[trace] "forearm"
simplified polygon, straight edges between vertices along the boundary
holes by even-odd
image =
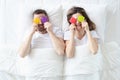
[[[21,45],[19,49],[19,53],[21,57],[25,57],[30,51],[30,48],[32,37],[33,34],[31,32],[26,38],[26,39]]]
[[[71,36],[70,39],[70,41],[65,45],[67,45],[66,48],[66,55],[68,58],[72,58],[74,56],[75,50],[74,37],[75,36]]]
[[[64,55],[65,45],[63,40],[57,37],[56,36],[53,32],[49,32],[49,35],[50,37],[54,48],[59,55]]]
[[[98,48],[98,44],[94,38],[92,36],[90,32],[90,31],[85,32],[87,33],[89,46],[90,49],[93,54],[97,53]]]

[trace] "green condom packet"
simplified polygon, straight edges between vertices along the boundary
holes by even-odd
[[[83,22],[85,18],[84,16],[78,16],[77,20],[80,22]]]

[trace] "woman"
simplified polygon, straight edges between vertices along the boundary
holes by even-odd
[[[64,53],[64,49],[65,47],[63,39],[63,35],[61,31],[59,30],[55,30],[54,27],[52,29],[52,25],[49,21],[48,15],[45,10],[39,9],[38,9],[34,11],[33,14],[33,19],[37,19],[35,18],[39,19],[39,23],[37,20],[37,23],[33,22],[32,27],[32,28],[26,36],[24,40],[19,49],[19,54],[21,57],[25,57],[30,51],[31,49],[36,48],[54,48],[56,52],[60,55],[63,55]]]
[[[95,25],[90,19],[83,8],[79,7],[73,7],[68,11],[67,16],[67,20],[69,24],[69,30],[64,32],[64,39],[66,43],[66,56],[68,57],[64,59],[66,59],[65,64],[66,64],[64,68],[65,72],[63,73],[66,75],[65,80],[100,80],[99,72],[101,68],[101,55],[98,49],[99,37],[96,32],[95,29],[96,29]],[[72,76],[69,76],[70,75]]]
[[[67,14],[67,20],[69,24],[69,30],[64,33],[64,39],[66,43],[66,55],[68,58],[72,58],[74,56],[75,50],[75,46],[80,46],[86,44],[90,45],[89,46],[89,48],[92,54],[96,54],[98,50],[98,40],[99,36],[97,34],[95,30],[96,28],[95,24],[92,22],[88,16],[83,8],[79,7],[74,7],[70,9]]]

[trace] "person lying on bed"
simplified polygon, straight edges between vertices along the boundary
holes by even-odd
[[[25,38],[23,42],[20,46],[18,51],[20,56],[23,57],[24,57],[29,53],[31,49],[36,48],[54,48],[55,50],[58,54],[59,55],[63,55],[64,53],[65,46],[63,38],[63,35],[60,29],[55,29],[50,22],[49,19],[48,15],[46,11],[41,9],[38,9],[34,11],[33,14],[33,19],[32,28],[29,32]]]
[[[96,31],[95,32],[96,27],[94,23],[92,22],[83,8],[79,7],[72,7],[72,8],[68,10],[67,16],[67,20],[69,24],[69,30],[66,30],[64,34],[64,38],[66,46],[66,56],[69,58],[73,57],[75,52],[75,46],[79,46],[81,45],[88,44],[89,46],[89,50],[90,48],[91,53],[96,54],[98,50],[98,43],[99,37]]]

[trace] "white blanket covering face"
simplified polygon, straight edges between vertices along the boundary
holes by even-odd
[[[100,70],[102,65],[102,56],[100,51],[100,47],[99,45],[99,49],[96,55],[93,55],[90,51],[88,45],[84,45],[80,46],[77,46],[75,52],[76,50],[75,55],[74,57],[70,59],[66,59],[64,65],[65,65],[64,70],[64,72],[65,70],[64,75],[69,75],[84,74],[89,74],[94,73]]]
[[[50,48],[43,48],[41,49],[32,49],[30,54],[24,58],[19,58],[18,61],[17,68],[19,69],[16,69],[20,71],[17,71],[21,74],[19,75],[30,76],[34,76],[38,75],[42,77],[51,77],[62,76],[63,72],[63,56],[59,56],[55,51],[54,49]]]

